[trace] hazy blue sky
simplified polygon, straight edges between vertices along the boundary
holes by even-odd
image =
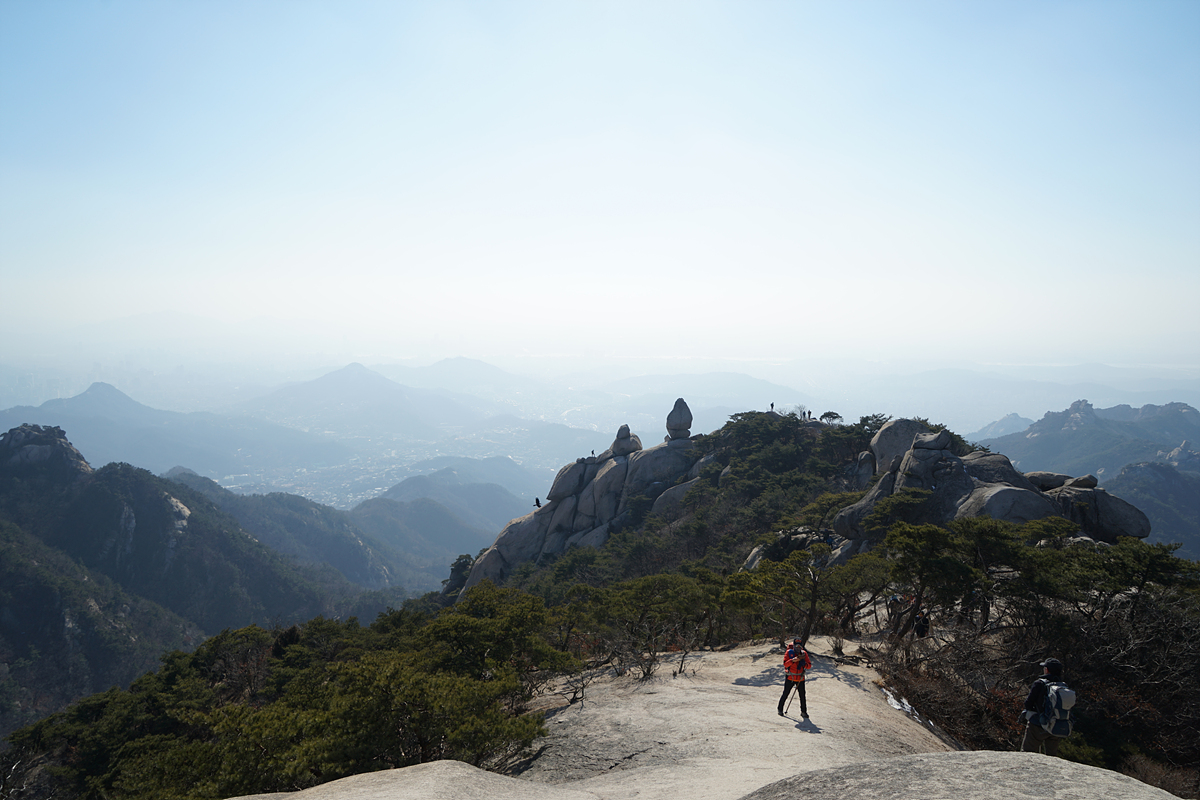
[[[190,331],[234,352],[296,335],[298,346],[362,360],[523,352],[787,357],[818,348],[827,355],[960,357],[1019,361],[1200,362],[1200,2],[1020,2],[389,2],[26,2],[0,1],[0,359],[41,351],[42,341],[85,350],[108,326],[73,327],[154,312],[147,325]],[[237,336],[215,338],[196,317],[215,320]]]

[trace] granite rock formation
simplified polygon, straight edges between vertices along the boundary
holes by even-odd
[[[81,454],[67,439],[65,432],[58,427],[23,424],[0,435],[0,470],[11,471],[19,470],[27,475],[33,472],[43,472],[62,482],[76,481],[92,474],[93,470]]]
[[[574,545],[600,547],[612,532],[628,521],[630,499],[643,495],[654,499],[653,513],[678,509],[690,483],[677,485],[681,478],[697,479],[701,465],[697,461],[690,432],[692,414],[681,397],[667,417],[668,436],[663,444],[643,450],[639,437],[622,424],[610,448],[599,455],[579,459],[559,470],[542,507],[509,523],[472,567],[464,588],[469,588],[485,578],[501,584],[518,564],[563,552]]]
[[[1150,522],[1139,509],[1098,487],[1095,475],[1076,477],[1044,472],[1020,473],[1005,455],[975,451],[960,457],[953,452],[951,438],[947,431],[935,433],[914,420],[892,420],[882,427],[871,442],[873,456],[881,475],[862,500],[838,513],[833,522],[834,533],[842,540],[858,542],[872,538],[862,524],[880,500],[907,489],[924,489],[932,493],[923,506],[924,523],[943,525],[955,519],[983,516],[1018,523],[1060,515],[1079,525],[1084,535],[1101,542],[1114,543],[1120,535],[1144,538],[1150,534]],[[861,547],[847,547],[846,553],[860,552]]]

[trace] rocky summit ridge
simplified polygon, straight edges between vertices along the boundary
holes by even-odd
[[[835,564],[874,547],[881,535],[866,529],[863,523],[880,501],[908,489],[928,490],[918,522],[939,525],[967,517],[988,517],[1017,524],[1060,516],[1078,525],[1080,536],[1112,545],[1121,535],[1145,539],[1150,533],[1149,519],[1138,508],[1101,488],[1093,475],[1075,476],[1041,471],[1021,473],[1004,454],[979,450],[959,456],[950,431],[934,431],[920,420],[894,419],[881,426],[855,463],[853,480],[868,494],[833,517],[831,530],[788,534],[798,546],[814,536],[833,547]],[[561,467],[541,507],[508,523],[466,576],[465,589],[487,578],[500,585],[519,564],[559,554],[574,546],[601,547],[612,532],[631,521],[631,503],[640,496],[654,499],[649,512],[671,521],[683,513],[682,499],[699,480],[701,471],[715,460],[713,452],[701,458],[696,447],[706,434],[691,435],[692,416],[684,399],[678,399],[667,417],[665,441],[645,449],[639,437],[622,424],[609,448]],[[815,419],[805,423],[816,437],[828,425]],[[746,562],[751,567],[767,552],[760,547]],[[462,588],[456,580],[448,588]]]

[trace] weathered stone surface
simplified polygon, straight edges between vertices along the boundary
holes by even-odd
[[[1045,800],[1050,797],[1065,800],[1169,800],[1173,795],[1116,772],[1034,753],[988,751],[917,754],[863,762],[803,773],[769,785],[743,796],[740,800],[907,800],[919,798],[953,798],[957,800]]]
[[[686,474],[692,464],[691,447],[673,447],[663,444],[655,447],[636,452],[629,457],[629,465],[619,508],[619,512],[625,511],[629,497],[643,494],[655,484],[670,485],[681,475]]]
[[[1064,486],[1073,488],[1086,489],[1096,488],[1098,485],[1098,478],[1094,475],[1089,474],[1087,475],[1073,478],[1065,482]]]
[[[642,444],[639,437],[631,433],[628,425],[622,425],[619,429],[615,439],[610,449],[614,456],[624,456],[642,450]]]
[[[444,800],[448,798],[482,800],[600,800],[596,793],[548,784],[539,784],[490,772],[463,762],[446,760],[424,763],[402,768],[358,774],[300,791],[253,795],[231,800],[361,800]]]
[[[977,451],[962,457],[963,466],[972,478],[986,484],[1003,484],[1036,492],[1039,488],[1014,467],[1008,457],[1002,454]]]
[[[600,520],[612,520],[618,512],[622,490],[627,478],[629,457],[615,457],[604,466],[592,483],[591,487],[594,500],[594,510],[591,515]]]
[[[992,484],[979,487],[964,499],[955,515],[956,519],[984,516],[999,520],[1020,524],[1033,520],[1051,517],[1059,514],[1058,506],[1043,494],[1032,489],[1024,489],[1004,484]]]
[[[0,470],[15,471],[35,468],[49,471],[64,482],[79,480],[91,474],[93,470],[78,450],[68,441],[65,433],[61,428],[26,423],[0,434]]]
[[[891,495],[894,489],[897,473],[889,472],[882,476],[862,500],[838,512],[832,523],[835,534],[844,538],[854,540],[866,538],[867,534],[862,525],[863,520],[869,515],[877,501]]]
[[[924,522],[939,524],[954,518],[960,505],[975,488],[975,484],[967,473],[962,460],[947,449],[923,449],[914,446],[905,456],[897,474],[894,491],[898,493],[909,488],[930,490],[934,495],[924,504],[928,517]]]
[[[1080,525],[1084,533],[1096,540],[1113,544],[1119,536],[1147,537],[1151,529],[1150,523],[1145,514],[1131,504],[1112,495],[1100,488],[1086,489],[1065,486],[1046,493],[1059,505],[1060,515]]]
[[[683,498],[687,493],[700,479],[696,478],[668,488],[655,500],[650,513],[666,519],[671,519],[678,515],[682,507]]]
[[[699,477],[703,469],[710,464],[717,462],[715,453],[709,453],[694,463],[688,474],[689,479]]]
[[[548,528],[550,534],[561,532],[571,532],[575,514],[579,501],[576,496],[571,496],[552,504],[552,513]]]
[[[1033,484],[1038,489],[1042,491],[1047,491],[1062,487],[1072,477],[1064,474],[1042,471],[1033,471],[1025,473],[1025,478]]]
[[[598,527],[573,537],[570,543],[571,546],[592,547],[599,547],[603,545],[607,539],[610,531],[610,524],[606,523]]]
[[[672,410],[668,415],[666,421],[666,427],[670,439],[684,439],[689,437],[693,419],[690,409],[683,398],[678,398]]]
[[[564,466],[557,475],[547,496],[548,501],[556,501],[576,494],[581,490],[589,465],[582,459],[573,463]]]
[[[928,426],[916,421],[907,419],[896,419],[885,423],[871,440],[871,448],[876,460],[877,468],[882,468],[892,464],[893,459],[898,456],[902,456],[910,450],[916,435],[929,432]]]
[[[855,464],[853,482],[855,488],[860,490],[864,488],[868,485],[876,470],[876,463],[874,454],[869,451],[864,451],[858,455]]]
[[[718,477],[718,488],[724,488],[732,477],[732,466],[725,466]]]
[[[943,450],[949,450],[952,443],[952,439],[948,431],[943,430],[938,432],[922,433],[917,434],[914,438],[912,444],[912,449]]]
[[[494,546],[486,551],[474,562],[463,586],[464,590],[486,579],[498,584],[502,582],[510,570],[510,566],[505,560],[499,549]]]

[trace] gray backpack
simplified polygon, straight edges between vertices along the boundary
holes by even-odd
[[[1076,693],[1061,681],[1047,681],[1047,692],[1042,713],[1037,720],[1042,728],[1055,737],[1064,738],[1069,736],[1073,729],[1073,722],[1072,711],[1076,701]]]

